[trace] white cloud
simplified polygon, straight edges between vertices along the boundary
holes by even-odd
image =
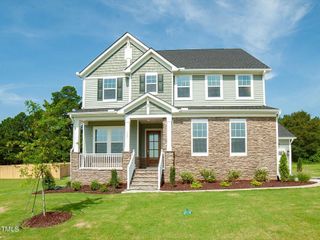
[[[24,97],[14,92],[13,91],[18,88],[21,88],[16,86],[9,84],[6,85],[0,85],[0,104],[8,105],[12,105],[23,104],[27,99],[31,99],[30,98]]]
[[[159,21],[165,17],[169,16],[175,19],[183,20],[187,25],[194,25],[201,28],[203,32],[221,39],[227,45],[234,45],[242,47],[257,55],[269,51],[273,42],[290,34],[295,31],[298,23],[311,9],[311,4],[305,1],[297,0],[284,1],[280,0],[242,0],[240,1],[226,0],[207,1],[203,2],[192,0],[188,1],[180,0],[175,1],[161,0],[155,0],[148,2],[143,1],[122,3],[105,1],[101,0],[106,4],[127,12],[132,15],[138,21],[147,24]],[[171,26],[168,32],[174,31]]]

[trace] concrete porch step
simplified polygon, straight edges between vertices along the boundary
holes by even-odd
[[[131,183],[131,186],[157,186],[157,181],[149,182],[134,181]]]
[[[130,186],[130,189],[125,191],[156,191],[157,189],[156,185],[155,187],[145,186]]]
[[[158,179],[155,177],[134,177],[132,181],[133,182],[137,181],[140,182],[157,182]]]

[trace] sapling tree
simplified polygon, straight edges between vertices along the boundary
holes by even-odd
[[[288,162],[287,157],[285,153],[283,153],[280,160],[279,170],[280,176],[280,180],[283,181],[288,181],[290,175],[288,166]]]

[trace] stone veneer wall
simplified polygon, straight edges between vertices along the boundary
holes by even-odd
[[[191,118],[173,118],[173,132],[172,139],[174,155],[173,157],[176,169],[177,180],[180,178],[179,175],[182,171],[187,171],[191,172],[198,178],[200,178],[199,171],[204,168],[213,169],[216,173],[217,178],[221,179],[225,178],[229,170],[237,170],[241,171],[241,179],[252,179],[254,173],[257,168],[266,167],[268,168],[270,178],[275,180],[277,173],[277,165],[276,161],[277,157],[276,148],[277,144],[276,139],[276,118],[271,118],[262,117],[258,118],[247,118],[247,156],[230,156],[230,141],[229,124],[230,118],[208,118],[209,148],[209,156],[201,157],[195,157],[191,156]],[[169,169],[165,168],[166,175],[165,179],[169,179]],[[168,164],[166,160],[166,165]]]
[[[89,184],[94,180],[96,180],[101,183],[105,183],[109,181],[111,177],[111,170],[94,170],[96,169],[89,170],[91,169],[85,170],[79,169],[79,153],[72,152],[70,155],[70,177],[71,181],[78,181],[82,183],[83,184]],[[118,174],[118,178],[119,177],[121,182],[126,183],[127,166],[130,160],[131,153],[129,152],[123,152],[123,156],[122,165],[123,169],[121,170],[117,170]]]

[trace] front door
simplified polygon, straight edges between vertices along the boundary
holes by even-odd
[[[159,160],[161,148],[161,131],[157,130],[147,130],[146,135],[146,158],[147,166],[157,166]]]

